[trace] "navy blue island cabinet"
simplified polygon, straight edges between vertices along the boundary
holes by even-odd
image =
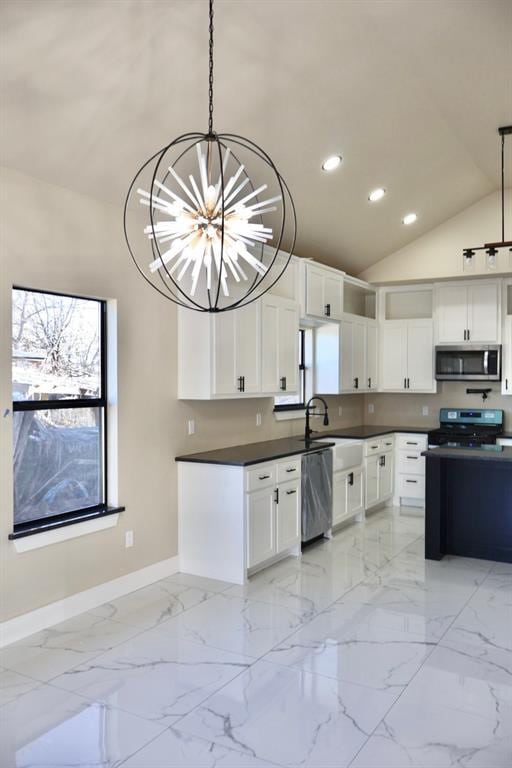
[[[512,447],[486,446],[481,448],[432,448],[423,454],[426,458],[425,558],[439,560],[447,554],[512,563]]]

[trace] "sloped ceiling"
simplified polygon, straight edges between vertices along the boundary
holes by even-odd
[[[269,152],[291,187],[298,208],[299,228],[296,252],[357,273],[488,194],[499,185],[498,125],[512,123],[512,1],[502,0],[217,0],[215,22],[215,127],[250,136]],[[207,4],[205,0],[2,0],[0,7],[1,47],[1,163],[32,175],[118,205],[137,166],[154,151],[182,132],[207,129]],[[345,158],[341,168],[330,175],[319,170],[324,156],[340,152]],[[367,203],[368,190],[383,185],[390,191],[379,205]],[[417,210],[420,220],[411,228],[400,225],[403,214]]]

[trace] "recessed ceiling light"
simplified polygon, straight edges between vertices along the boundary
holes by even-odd
[[[368,196],[368,200],[371,202],[375,202],[380,200],[385,196],[386,192],[387,191],[383,188],[376,188],[370,192]]]
[[[325,171],[331,171],[335,169],[340,165],[342,161],[342,157],[339,155],[335,155],[328,157],[323,163],[321,168]]]
[[[402,219],[402,223],[405,225],[410,225],[416,222],[417,218],[418,218],[416,213],[409,213]]]

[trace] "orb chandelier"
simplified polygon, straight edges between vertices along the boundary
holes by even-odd
[[[140,274],[161,295],[180,306],[203,312],[220,312],[242,307],[258,299],[277,282],[289,264],[296,238],[296,211],[288,187],[268,154],[254,142],[236,133],[215,133],[213,123],[213,0],[209,0],[209,87],[207,132],[193,132],[180,135],[154,154],[139,168],[129,187],[124,206],[124,233],[129,252]],[[136,193],[145,213],[145,224],[141,224],[141,215],[131,203]]]

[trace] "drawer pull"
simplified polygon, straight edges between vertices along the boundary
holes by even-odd
[[[296,468],[287,468],[285,471],[288,473],[295,472],[296,470]]]
[[[417,442],[409,441],[405,443],[407,444],[406,445],[414,446],[418,446],[420,444]]]
[[[407,456],[406,458],[410,460],[418,460],[419,457],[415,456]]]
[[[371,445],[370,448],[375,450],[378,449],[379,446],[377,445]]]
[[[407,479],[406,482],[408,483],[417,484],[418,481],[417,480],[413,480]]]
[[[269,479],[270,477],[270,475],[266,474],[268,475],[261,475],[257,478],[260,480]]]
[[[287,495],[292,495],[296,493],[296,490],[289,490],[285,493],[287,493]]]

